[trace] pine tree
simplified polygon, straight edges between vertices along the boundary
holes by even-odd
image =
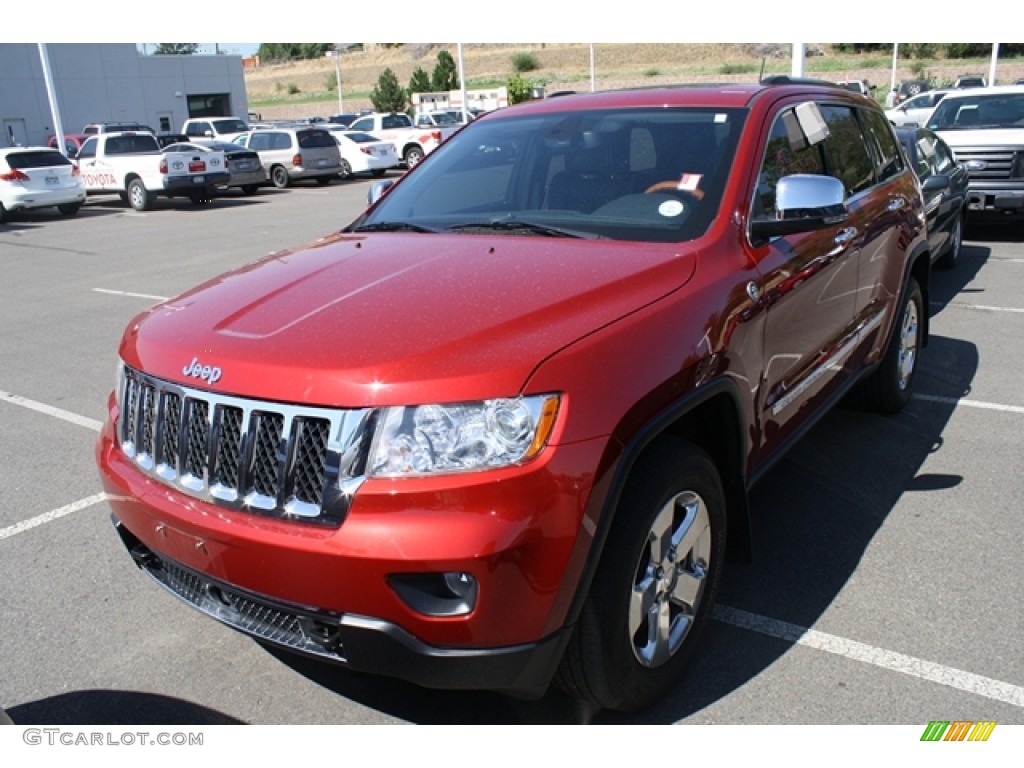
[[[430,78],[422,68],[417,66],[413,72],[410,79],[408,89],[409,94],[432,92],[432,82]]]
[[[407,106],[407,92],[399,85],[396,74],[388,67],[380,75],[377,84],[371,92],[370,99],[376,111],[383,113],[405,111]]]
[[[432,75],[432,89],[436,92],[444,92],[458,89],[459,85],[458,81],[457,70],[454,60],[449,52],[445,50],[440,50],[437,56],[437,62]]]

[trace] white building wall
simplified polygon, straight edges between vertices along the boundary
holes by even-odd
[[[241,57],[229,55],[159,56],[139,54],[134,44],[48,44],[47,49],[64,133],[78,133],[87,122],[136,121],[159,128],[159,116],[170,117],[172,130],[177,131],[188,116],[188,94],[229,94],[233,114],[244,117],[248,111]],[[55,130],[37,44],[0,44],[0,120],[4,125],[23,126],[26,136],[17,136],[21,143],[44,144]],[[0,144],[6,145],[9,132],[5,129]]]

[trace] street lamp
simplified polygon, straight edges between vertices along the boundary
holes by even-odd
[[[337,47],[332,51],[328,51],[328,55],[333,56],[335,60],[336,70],[336,83],[338,98],[338,108],[339,114],[344,113],[343,105],[342,86],[340,72],[340,51]]]

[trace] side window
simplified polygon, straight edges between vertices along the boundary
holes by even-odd
[[[825,168],[819,144],[809,145],[804,138],[792,108],[787,108],[776,117],[766,147],[758,177],[752,212],[753,216],[773,216],[775,211],[775,193],[778,180],[784,176],[796,174],[808,174],[825,175]]]
[[[373,129],[373,121],[369,118],[365,118],[356,121],[349,126],[349,130],[354,131],[369,131]]]
[[[955,164],[950,148],[940,138],[936,137],[934,147],[935,157],[934,161],[936,172],[941,173],[949,173],[953,168]]]
[[[270,134],[260,133],[253,133],[250,138],[249,143],[249,148],[259,151],[270,149],[271,145],[270,140]]]
[[[94,158],[96,154],[96,148],[98,141],[96,138],[89,138],[83,145],[78,155],[78,159],[87,159]]]
[[[880,112],[864,109],[859,110],[864,124],[865,132],[873,138],[872,148],[877,154],[875,168],[879,182],[885,181],[899,174],[904,168],[903,160],[899,151],[897,142],[887,119]]]
[[[271,148],[279,150],[291,148],[292,144],[291,136],[286,133],[273,133],[271,141]]]
[[[853,108],[844,106],[822,105],[821,111],[829,130],[829,135],[822,144],[828,174],[842,181],[848,198],[870,187],[874,182],[874,164],[866,146],[866,142]]]

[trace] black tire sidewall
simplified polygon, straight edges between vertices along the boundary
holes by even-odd
[[[681,441],[663,440],[633,473],[625,487],[600,567],[581,619],[583,651],[592,667],[588,672],[589,684],[597,703],[607,709],[630,711],[647,706],[662,696],[675,683],[686,667],[710,618],[725,558],[726,522],[724,494],[718,474],[711,460],[699,448]],[[653,521],[665,503],[683,489],[695,491],[706,503],[712,532],[711,557],[700,602],[693,623],[682,645],[668,661],[655,668],[644,667],[635,659],[628,627],[628,616],[635,571]]]

